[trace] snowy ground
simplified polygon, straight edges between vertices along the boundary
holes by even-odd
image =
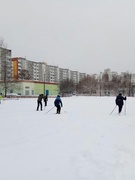
[[[55,114],[56,109],[55,108],[46,114],[47,111],[53,107],[54,98],[49,99],[47,107],[42,111],[36,111],[36,99],[5,100],[0,106],[0,180],[135,180],[135,109],[135,98],[128,98],[124,107],[121,115],[117,115],[117,107],[111,115],[110,114],[115,106],[115,97],[69,97],[67,98],[62,98],[63,103],[62,114]]]

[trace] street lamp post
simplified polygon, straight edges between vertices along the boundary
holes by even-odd
[[[46,70],[44,72],[44,93],[42,94],[46,95],[45,90],[45,88],[46,76],[45,76],[47,71],[47,67]]]

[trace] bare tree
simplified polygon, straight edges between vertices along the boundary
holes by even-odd
[[[113,79],[109,82],[110,88],[113,92],[115,94],[117,94],[119,89],[121,88],[121,76],[115,75],[113,75],[112,78]]]
[[[95,76],[86,75],[88,76],[86,77],[84,77],[79,83],[77,87],[79,93],[88,94],[93,95],[91,94],[96,94],[97,84],[98,86],[98,81],[95,77]]]
[[[26,79],[24,80],[30,80],[30,74],[28,70],[22,69],[18,75],[18,79],[24,79],[22,80]]]
[[[125,92],[127,92],[128,96],[131,96],[132,90],[132,84],[131,80],[132,76],[129,72],[126,72],[122,78],[122,80],[121,85]]]
[[[60,93],[65,94],[72,94],[75,90],[75,86],[73,81],[68,79],[61,81],[59,85]]]

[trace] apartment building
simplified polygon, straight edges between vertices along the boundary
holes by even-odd
[[[67,79],[71,79],[71,74],[69,69],[59,68],[59,82],[60,82]]]
[[[11,50],[4,48],[0,47],[0,80],[6,80],[4,79],[12,80],[13,75],[12,71],[13,73],[12,67],[11,52]]]
[[[70,71],[70,76],[74,83],[75,84],[77,84],[79,81],[79,72],[77,71]]]
[[[59,67],[57,66],[47,65],[45,75],[45,81],[53,83],[51,82],[55,83],[58,83],[59,81]]]
[[[86,76],[86,73],[81,73],[77,71],[73,71],[68,69],[60,68],[59,69],[59,82],[67,79],[71,80],[72,79],[73,80],[75,84],[80,83],[78,82]]]
[[[14,92],[18,93],[22,95],[36,95],[41,92],[48,91],[53,95],[53,93],[57,94],[58,90],[58,85],[60,81],[68,79],[72,79],[76,85],[79,81],[79,80],[85,76],[85,73],[80,73],[77,71],[72,71],[68,69],[60,68],[57,66],[47,65],[47,63],[45,62],[38,62],[32,61],[22,57],[17,57],[11,58],[11,50],[0,48],[0,80],[4,80],[4,66],[6,61],[6,66],[7,76],[12,80],[17,80],[18,82],[18,90],[16,89],[11,89],[7,90],[10,92]],[[21,73],[22,71],[29,74],[29,79],[22,78]]]
[[[87,76],[87,74],[85,73],[79,73],[78,81],[82,80],[83,78]]]
[[[54,83],[58,83],[63,80],[70,79],[68,80],[72,79],[76,85],[83,77],[87,76],[86,75],[86,73],[80,73],[77,71],[72,71],[68,69],[60,68],[58,66],[48,65],[44,62],[38,62],[27,60],[25,59],[27,58],[15,57],[17,58],[12,58],[13,64],[13,75],[14,79],[19,80],[19,74],[23,69],[28,71],[28,72],[30,75],[30,80],[36,81],[47,82]]]
[[[16,58],[12,58],[13,66],[13,76],[15,80],[19,80],[20,79],[19,76],[19,72],[20,74],[22,70],[27,70],[30,76],[30,80],[39,81],[43,82],[44,80],[44,76],[46,69],[47,63],[43,62],[38,62],[27,60],[25,59],[27,58],[18,57],[14,57]]]
[[[135,74],[132,74],[131,81],[135,86]]]
[[[12,58],[13,70],[13,79],[15,80],[19,80],[19,75],[21,71],[21,70],[25,69],[24,70],[28,69],[26,67],[26,59],[21,57],[14,57],[16,58]]]

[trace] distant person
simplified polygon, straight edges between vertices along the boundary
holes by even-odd
[[[45,106],[47,106],[48,96],[46,95],[45,94],[44,99]]]
[[[61,110],[62,105],[63,107],[62,101],[59,94],[58,96],[57,94],[56,100],[55,98],[54,104],[57,109],[56,110],[56,114],[60,114]]]
[[[2,93],[0,93],[0,105],[2,103],[2,99],[3,99]]]
[[[122,96],[122,93],[119,93],[117,96],[115,101],[117,106],[118,106],[118,113],[121,113],[124,103],[123,101],[127,99],[125,95],[125,97]]]
[[[39,110],[39,106],[41,111],[42,111],[42,100],[44,96],[45,95],[41,94],[38,96],[37,103],[37,112]]]

